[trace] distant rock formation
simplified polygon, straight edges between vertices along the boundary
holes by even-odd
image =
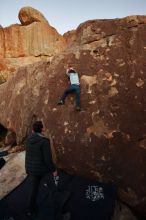
[[[45,17],[37,10],[31,7],[23,7],[20,11],[18,16],[20,21],[22,25],[28,25],[34,22],[40,22],[45,23],[49,25],[49,24]]]
[[[46,61],[50,61],[54,55],[58,54],[65,48],[66,44],[65,39],[51,26],[50,26],[48,22],[42,14],[38,11],[30,7],[25,7],[20,10],[19,14],[19,18],[22,24],[22,25],[15,24],[5,28],[0,28],[0,81],[4,81],[13,73],[20,67],[29,64],[43,60]]]
[[[119,187],[119,197],[133,208],[138,211],[146,215],[146,177],[145,173],[146,161],[146,80],[145,74],[146,70],[145,60],[146,54],[146,16],[132,16],[121,19],[101,20],[96,20],[88,21],[82,24],[74,31],[66,33],[63,37],[67,43],[66,49],[54,56],[51,62],[42,62],[20,68],[18,72],[4,84],[0,86],[0,123],[7,128],[11,128],[16,132],[18,143],[30,132],[32,121],[35,119],[42,119],[45,125],[47,134],[51,137],[54,157],[58,166],[71,172],[80,175],[104,181],[111,181]],[[65,75],[65,67],[67,63],[72,63],[80,74],[81,86],[81,94],[82,112],[75,112],[73,96],[68,97],[65,106],[57,106],[57,102],[64,89],[69,84]],[[31,53],[38,54],[35,48]],[[20,28],[29,28],[29,25]],[[26,46],[26,55],[29,52]],[[35,21],[31,27],[36,25]],[[26,39],[31,39],[31,35]],[[46,47],[44,43],[42,47]]]

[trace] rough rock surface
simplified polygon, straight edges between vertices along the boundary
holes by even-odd
[[[14,131],[10,130],[9,130],[6,135],[4,143],[5,143],[5,146],[9,146],[12,147],[17,145],[16,140],[16,133]]]
[[[17,186],[24,180],[26,176],[24,163],[25,161],[25,154],[24,152],[20,152],[22,153],[12,154],[8,156],[7,155],[6,161],[7,161],[5,165],[0,171],[0,199],[1,199]]]
[[[53,56],[59,53],[65,48],[66,44],[65,39],[51,26],[49,24],[42,14],[36,10],[29,7],[25,7],[20,10],[19,17],[23,25],[16,24],[5,28],[0,28],[0,82],[6,79],[21,66],[22,66],[43,60],[50,61]]]
[[[125,205],[118,201],[117,200],[115,207],[114,213],[112,219],[113,220],[138,220],[129,208]]]
[[[12,128],[17,134],[18,141],[20,141],[27,135],[30,130],[32,122],[37,119],[42,119],[47,129],[47,135],[50,135],[53,144],[52,148],[57,165],[71,172],[99,180],[110,181],[114,182],[119,188],[119,195],[122,200],[136,210],[146,214],[146,174],[145,172],[146,162],[146,79],[145,75],[146,69],[146,42],[145,38],[146,34],[146,16],[131,16],[123,19],[107,20],[94,20],[83,23],[75,31],[71,32],[64,36],[68,42],[68,46],[66,50],[53,58],[51,63],[43,62],[22,68],[11,78],[4,84],[0,88],[0,123],[7,128]],[[73,96],[68,97],[65,106],[56,106],[57,102],[64,89],[69,84],[65,75],[65,64],[72,63],[80,74],[82,111],[80,112],[75,112],[74,107],[74,100]]]

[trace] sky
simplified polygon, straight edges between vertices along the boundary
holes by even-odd
[[[60,34],[62,34],[70,30],[75,29],[82,23],[88,20],[97,19],[101,19],[120,18],[131,15],[146,15],[146,0],[0,0],[0,26],[6,27],[16,23],[21,24],[18,18],[18,14],[21,8],[26,6],[30,6],[40,11],[46,18],[50,24],[52,26],[57,29]]]

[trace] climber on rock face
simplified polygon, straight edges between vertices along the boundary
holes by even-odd
[[[76,97],[76,110],[79,111],[81,110],[80,105],[80,85],[78,73],[76,71],[71,65],[69,65],[66,71],[66,73],[68,76],[70,80],[70,84],[71,83],[69,87],[66,89],[65,90],[58,103],[58,105],[62,105],[65,104],[65,100],[68,94],[73,93],[75,93]]]

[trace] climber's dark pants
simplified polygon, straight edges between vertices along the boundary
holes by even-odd
[[[65,100],[68,94],[73,93],[75,93],[76,97],[76,107],[80,107],[80,86],[75,84],[73,84],[69,86],[64,92],[64,93],[61,98],[62,101],[65,102]]]

